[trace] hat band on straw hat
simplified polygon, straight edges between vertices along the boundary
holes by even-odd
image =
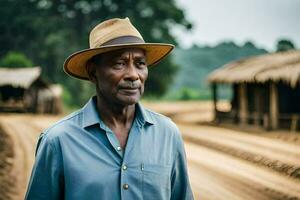
[[[138,37],[132,36],[120,36],[122,37],[115,38],[104,43],[100,45],[99,46],[99,47],[111,45],[119,45],[133,43],[131,44],[140,43],[145,43],[144,40]]]

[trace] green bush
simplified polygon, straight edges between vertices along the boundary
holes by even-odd
[[[174,91],[170,92],[165,96],[164,96],[163,100],[173,101],[174,100],[180,100],[184,101],[193,100],[210,100],[211,98],[211,91],[208,89],[197,89],[185,87],[184,87],[179,90]]]
[[[0,67],[7,67],[11,68],[24,67],[32,67],[33,65],[32,61],[27,57],[23,54],[19,52],[8,52],[0,61]]]
[[[66,113],[70,113],[80,108],[79,107],[79,106],[74,105],[73,101],[72,100],[72,96],[68,89],[67,88],[63,86],[63,91],[62,98],[64,106],[64,112]]]
[[[191,100],[197,98],[198,94],[193,91],[192,89],[186,88],[182,88],[179,94],[179,100]]]

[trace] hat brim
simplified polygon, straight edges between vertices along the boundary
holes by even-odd
[[[164,58],[171,52],[175,45],[160,43],[136,43],[134,44],[111,45],[97,48],[83,50],[75,53],[70,56],[65,60],[64,65],[64,71],[68,74],[79,79],[89,80],[88,74],[86,68],[87,61],[96,55],[116,50],[120,49],[131,48],[140,48],[146,51],[147,66],[152,66],[156,64]]]

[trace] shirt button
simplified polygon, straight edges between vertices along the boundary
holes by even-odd
[[[122,149],[119,145],[117,148],[118,151],[121,151]]]
[[[122,169],[125,170],[127,170],[128,167],[125,165],[123,165]]]
[[[123,187],[124,190],[128,190],[129,189],[129,185],[128,184],[124,184]]]

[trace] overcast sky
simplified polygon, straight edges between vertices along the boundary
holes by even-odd
[[[194,43],[201,45],[214,45],[225,40],[233,40],[238,44],[243,44],[244,42],[249,40],[253,42],[259,47],[265,48],[269,50],[274,50],[277,40],[281,38],[287,38],[292,40],[298,49],[300,46],[300,0],[176,0],[178,5],[184,10],[187,17],[194,25],[194,29],[190,34],[185,31],[175,30],[174,32],[182,46],[187,47]]]

